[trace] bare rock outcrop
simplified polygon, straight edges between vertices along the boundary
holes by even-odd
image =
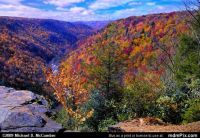
[[[8,88],[3,86],[0,86],[0,132],[57,132],[61,130],[62,130],[62,126],[58,124],[49,118],[46,114],[50,111],[48,106],[48,102],[41,96],[37,95],[30,91],[20,90],[16,90],[12,88]]]

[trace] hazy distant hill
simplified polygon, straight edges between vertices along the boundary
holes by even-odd
[[[87,25],[91,27],[96,30],[100,30],[107,26],[108,24],[112,22],[113,21],[88,21],[84,22],[75,22],[77,25],[79,23]]]

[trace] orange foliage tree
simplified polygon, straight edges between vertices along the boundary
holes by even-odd
[[[56,73],[54,72],[50,69],[46,70],[45,71],[45,72],[47,80],[54,90],[54,94],[59,102],[61,103],[63,107],[66,111],[68,113],[69,117],[75,119],[76,123],[77,121],[76,127],[77,127],[85,121],[86,119],[91,117],[93,113],[93,110],[87,111],[82,111],[81,107],[86,100],[87,98],[87,93],[85,89],[83,89],[82,85],[84,84],[85,80],[82,76],[82,78],[80,77],[81,73],[79,71],[79,73],[72,69],[73,70],[69,70],[68,69],[66,73],[65,70],[60,69],[60,72]],[[64,67],[73,66],[72,64],[62,64],[61,67],[61,69],[63,65]]]

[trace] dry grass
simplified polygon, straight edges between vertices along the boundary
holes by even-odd
[[[152,121],[152,119],[150,119],[150,122],[154,122],[152,124],[147,121],[149,121],[149,117],[148,119],[144,118],[146,119],[137,119],[130,121],[120,123],[109,128],[109,131],[120,132],[120,131],[123,132],[200,132],[200,121],[191,123],[186,125],[180,125],[164,124],[164,123],[162,124],[159,120],[155,119],[155,121]],[[159,123],[156,123],[157,122]]]

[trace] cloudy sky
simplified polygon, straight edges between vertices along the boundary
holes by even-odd
[[[0,16],[15,16],[19,17],[40,18],[53,19],[69,21],[78,21],[105,20],[113,20],[133,16],[143,15],[153,13],[170,12],[184,9],[182,0],[0,0]]]

